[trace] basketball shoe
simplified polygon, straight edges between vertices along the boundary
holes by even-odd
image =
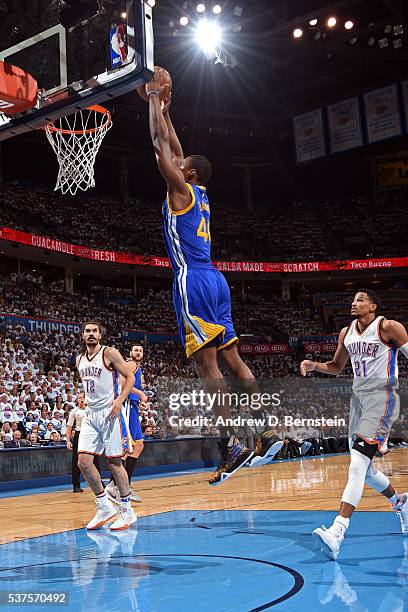
[[[238,470],[246,464],[253,456],[254,452],[242,445],[236,437],[231,437],[231,440],[226,447],[224,443],[219,443],[220,453],[220,464],[211,476],[208,481],[211,486],[215,486],[220,484],[233,475]]]
[[[115,522],[110,525],[110,531],[123,530],[128,529],[132,524],[136,523],[137,517],[130,503],[130,499],[128,496],[127,501],[121,501],[120,504],[118,517],[116,518]]]
[[[130,500],[134,502],[140,503],[142,502],[142,498],[132,489],[131,488]]]
[[[120,504],[120,495],[118,490],[116,486],[112,480],[107,486],[105,490],[108,498],[113,504],[118,505]]]
[[[340,516],[337,516],[331,527],[327,529],[323,526],[314,530],[312,534],[319,543],[321,552],[331,559],[336,561],[340,550],[341,545],[344,539],[344,535],[349,523],[349,519],[344,518]]]
[[[106,496],[101,497],[103,498],[96,498],[95,501],[97,508],[96,514],[94,516],[89,522],[86,527],[89,530],[97,529],[107,522],[112,519],[116,516],[118,512],[117,510]]]
[[[393,510],[395,511],[400,521],[402,534],[408,535],[408,493],[405,493],[398,496],[399,498],[398,502],[394,505],[392,505]]]
[[[276,454],[282,449],[283,443],[276,434],[269,432],[265,432],[256,441],[253,458],[248,463],[249,467],[258,467],[266,464],[272,461]]]

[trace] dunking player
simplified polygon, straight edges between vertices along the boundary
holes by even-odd
[[[143,347],[139,345],[133,345],[130,351],[130,358],[126,361],[131,364],[134,377],[134,384],[124,405],[121,415],[122,424],[129,431],[129,450],[132,450],[127,456],[124,465],[126,471],[128,475],[129,485],[131,488],[131,481],[138,457],[141,455],[144,446],[143,437],[139,416],[139,402],[147,402],[148,399],[143,390],[144,382],[141,366],[143,355]],[[120,503],[120,495],[115,484],[112,476],[111,481],[106,489],[108,497],[113,503]],[[131,489],[131,501],[138,502],[142,501],[140,497]],[[126,381],[121,377],[122,385]]]
[[[102,330],[99,324],[93,321],[87,321],[83,327],[83,343],[81,354],[77,357],[76,364],[83,384],[87,406],[82,423],[78,444],[78,464],[81,471],[95,495],[97,510],[95,515],[87,525],[87,529],[96,529],[119,514],[109,529],[114,530],[126,529],[137,520],[130,503],[129,483],[126,471],[121,463],[125,450],[123,444],[125,440],[121,429],[120,416],[122,405],[133,386],[134,380],[133,369],[124,360],[116,349],[101,345]],[[94,455],[100,455],[105,453],[110,470],[114,476],[121,495],[119,513],[108,499],[99,474],[93,462]],[[126,382],[121,391],[117,374],[122,375]]]
[[[153,80],[145,85],[149,101],[150,131],[159,170],[167,184],[167,197],[163,206],[163,230],[167,250],[174,273],[173,298],[180,334],[187,356],[194,359],[198,375],[204,383],[207,392],[224,394],[228,391],[217,361],[217,354],[222,356],[224,363],[248,393],[258,393],[258,387],[248,366],[241,360],[236,346],[237,338],[232,322],[229,286],[224,277],[211,263],[210,208],[205,186],[211,178],[212,169],[209,161],[204,156],[196,155],[184,158],[182,149],[169,116],[171,93],[166,85],[162,86],[160,82],[160,69],[156,69]],[[267,462],[280,449],[273,445],[277,438],[259,438],[254,453],[239,443],[234,432],[225,425],[221,429],[220,464],[208,482],[212,485],[219,484],[248,462],[255,460]],[[221,404],[216,407],[217,416],[230,417],[229,407]],[[162,110],[161,99],[165,100]]]
[[[398,418],[399,408],[399,399],[396,392],[398,373],[397,355],[399,350],[408,359],[408,334],[401,323],[378,315],[381,305],[380,297],[374,292],[368,289],[361,289],[356,293],[350,311],[355,318],[349,326],[340,332],[338,346],[333,360],[325,363],[318,363],[308,360],[302,362],[300,368],[303,375],[313,371],[336,375],[342,372],[348,359],[351,359],[354,376],[349,425],[350,443],[350,464],[347,484],[343,493],[339,513],[331,526],[327,530],[324,526],[313,531],[313,535],[318,539],[322,551],[331,559],[336,559],[351,517],[361,499],[365,483],[386,497],[399,516],[403,533],[408,535],[408,493],[398,495],[386,476],[375,467],[373,458],[377,450],[382,454],[386,452],[388,438],[392,424]]]

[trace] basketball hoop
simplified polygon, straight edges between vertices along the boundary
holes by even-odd
[[[100,105],[94,105],[73,114],[59,119],[44,128],[48,139],[58,159],[59,169],[55,190],[60,190],[64,194],[68,192],[75,196],[78,189],[85,191],[89,188],[95,186],[94,173],[94,167],[96,156],[105,135],[112,126],[111,113]]]

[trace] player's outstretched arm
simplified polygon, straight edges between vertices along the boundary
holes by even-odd
[[[186,183],[179,164],[175,163],[171,154],[169,131],[164,119],[160,101],[160,97],[165,95],[164,88],[168,86],[159,84],[158,71],[156,70],[153,80],[146,84],[146,92],[149,98],[149,124],[151,137],[159,170],[161,174],[166,181],[172,210],[181,211],[188,207],[191,202],[191,193]]]
[[[408,335],[404,325],[397,321],[393,320],[387,320],[383,319],[380,330],[382,339],[386,342],[391,342],[396,345],[404,356],[408,359]]]
[[[344,369],[349,357],[349,355],[344,345],[344,338],[348,328],[344,327],[340,333],[337,349],[332,360],[324,363],[320,363],[309,360],[302,361],[300,368],[301,373],[304,377],[309,372],[316,371],[327,374],[336,375],[340,374]]]
[[[169,112],[171,103],[171,91],[170,91],[162,109],[163,116],[168,129],[169,137],[169,143],[172,156],[172,160],[179,168],[184,159],[184,155],[182,147],[173,125],[171,119]]]

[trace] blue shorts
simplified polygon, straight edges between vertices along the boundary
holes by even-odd
[[[122,417],[126,419],[127,425],[127,429],[130,436],[132,442],[139,440],[143,440],[143,436],[141,428],[140,419],[139,421],[138,403],[128,399],[125,403],[122,412]]]
[[[212,340],[216,340],[219,351],[237,340],[231,316],[231,301],[229,287],[224,277],[214,266],[203,268],[183,268],[176,272],[173,285],[173,300],[176,312],[180,336],[188,357]]]

